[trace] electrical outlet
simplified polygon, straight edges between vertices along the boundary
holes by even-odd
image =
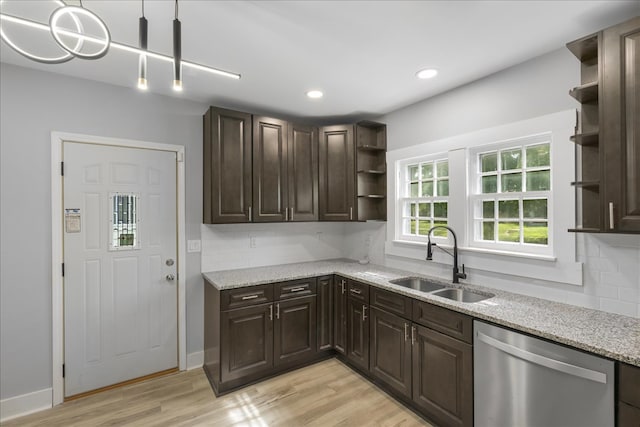
[[[323,232],[319,231],[318,232],[317,230],[316,235],[318,241],[322,241],[323,239]]]
[[[249,236],[249,240],[250,248],[256,248],[256,237],[254,236]]]
[[[187,252],[190,253],[194,253],[201,252],[201,240],[188,240],[187,243]]]
[[[372,236],[371,234],[367,234],[365,240],[365,244],[367,248],[371,246],[372,242]]]

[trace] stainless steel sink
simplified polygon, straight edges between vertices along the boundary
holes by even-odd
[[[472,303],[479,302],[491,298],[496,295],[490,294],[486,295],[463,289],[457,288],[447,288],[432,293],[432,295],[438,296],[459,302]]]
[[[433,292],[439,290],[445,289],[446,286],[436,282],[431,281],[427,279],[416,277],[405,277],[393,280],[389,282],[397,285],[411,289],[418,290],[424,292]]]

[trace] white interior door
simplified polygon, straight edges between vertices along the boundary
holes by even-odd
[[[64,231],[64,329],[65,397],[85,392],[164,370],[177,367],[177,299],[176,152],[63,142],[64,173],[63,184]]]

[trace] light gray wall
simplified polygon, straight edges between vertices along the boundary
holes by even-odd
[[[567,94],[570,88],[579,84],[579,62],[568,50],[563,48],[544,55],[429,99],[390,113],[379,119],[388,125],[388,149],[392,150],[518,121],[573,108],[578,108],[578,104]]]
[[[51,202],[50,179],[51,131],[58,131],[184,145],[186,154],[186,239],[200,239],[200,225],[202,221],[202,116],[206,109],[205,105],[75,78],[3,64],[0,69],[0,108],[1,210],[0,227],[1,243],[0,290],[0,400],[51,387],[51,224],[50,220]],[[200,253],[187,254],[186,266],[187,276],[186,292],[187,304],[187,354],[203,349],[203,321],[202,280],[200,274]]]

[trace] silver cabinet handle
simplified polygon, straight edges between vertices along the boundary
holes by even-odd
[[[341,289],[343,295],[345,292],[345,280],[341,280]]]
[[[248,209],[249,222],[253,221],[252,220],[252,208],[250,205]]]
[[[369,308],[365,305],[363,305],[362,315],[362,319],[364,322],[367,318],[366,313],[366,309]]]
[[[596,382],[606,384],[607,382],[607,374],[563,362],[534,353],[525,350],[508,344],[479,332],[477,334],[478,339],[488,345],[520,359],[558,371],[571,375],[579,377]]]
[[[353,288],[349,290],[351,291],[350,292],[354,294],[359,295],[363,292],[362,291],[358,289]]]
[[[269,317],[272,322],[273,320],[273,307],[272,303],[269,307]]]
[[[352,220],[353,220],[353,207],[350,207],[349,214],[349,219]]]
[[[293,288],[289,291],[292,292],[297,292],[302,291],[306,289],[305,287],[295,287],[297,288]]]
[[[408,325],[406,322],[404,325],[404,340],[405,342],[408,341],[409,337],[408,336]]]
[[[276,319],[280,319],[280,307],[278,302],[276,305]]]
[[[415,333],[416,329],[413,325],[411,328],[411,345],[413,346],[415,343]]]
[[[288,212],[289,214],[289,209],[287,206],[285,209],[285,221],[289,221],[289,217]]]
[[[614,210],[614,206],[613,202],[609,202],[609,223],[610,229],[614,229],[615,227]]]
[[[293,221],[294,219],[294,209],[293,207],[289,208],[291,209],[290,220]]]
[[[240,299],[245,300],[249,300],[253,299],[258,298],[259,295],[255,294],[254,295],[244,296]]]

